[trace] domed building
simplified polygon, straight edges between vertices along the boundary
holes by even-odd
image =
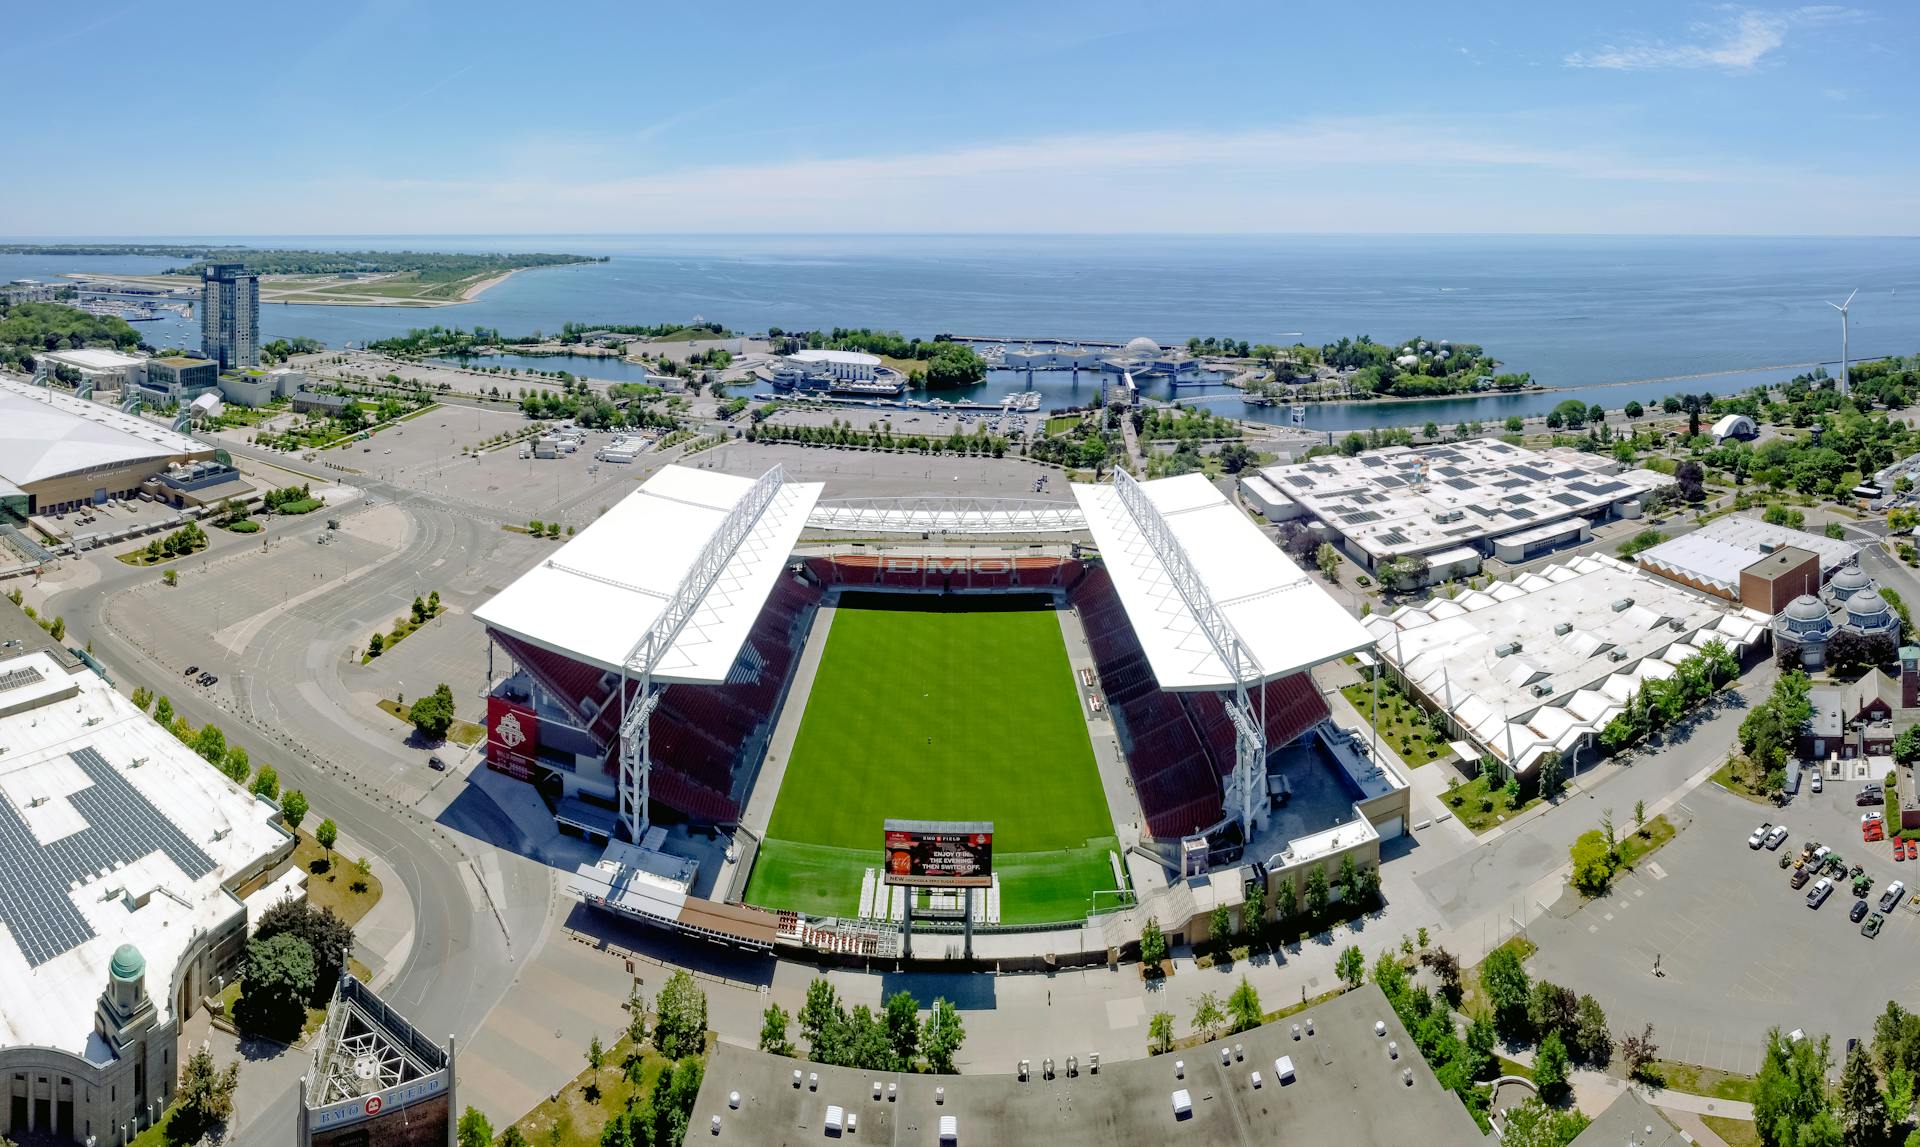
[[[1799,595],[1774,617],[1772,625],[1776,647],[1783,657],[1797,654],[1800,665],[1811,670],[1826,666],[1828,644],[1844,633],[1863,639],[1874,638],[1886,640],[1889,661],[1897,648],[1903,631],[1898,615],[1884,598],[1872,578],[1856,565],[1847,565],[1834,573],[1818,598],[1810,594]]]
[[[1131,339],[1117,352],[1103,359],[1101,368],[1110,372],[1131,374],[1137,378],[1162,377],[1179,380],[1197,378],[1202,372],[1202,364],[1182,350],[1168,350],[1155,340],[1143,336]]]

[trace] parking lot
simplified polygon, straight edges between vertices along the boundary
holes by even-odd
[[[1610,893],[1564,916],[1549,912],[1528,929],[1539,950],[1530,963],[1533,973],[1599,999],[1618,1034],[1652,1021],[1662,1057],[1732,1071],[1755,1072],[1769,1027],[1830,1034],[1838,1047],[1849,1037],[1869,1038],[1873,1019],[1891,998],[1913,1007],[1920,995],[1911,949],[1920,939],[1920,917],[1900,906],[1890,913],[1878,938],[1864,938],[1846,915],[1854,900],[1848,881],[1840,880],[1822,907],[1812,911],[1778,864],[1780,856],[1798,856],[1810,834],[1873,877],[1872,908],[1893,879],[1920,884],[1920,862],[1895,863],[1890,843],[1862,844],[1855,801],[1859,780],[1829,781],[1823,794],[1803,793],[1785,808],[1753,803],[1708,785],[1693,791],[1669,817],[1691,823],[1637,872],[1617,881]],[[1747,836],[1764,820],[1786,825],[1790,837],[1778,851],[1749,849]]]

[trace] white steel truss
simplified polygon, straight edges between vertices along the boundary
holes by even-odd
[[[887,498],[848,499],[817,503],[806,523],[810,529],[851,532],[890,533],[1008,534],[1081,532],[1087,529],[1085,518],[1076,503],[1031,499],[976,497],[907,496]]]
[[[1257,697],[1249,694],[1249,685],[1262,686],[1266,676],[1261,666],[1214,600],[1166,519],[1131,474],[1116,467],[1111,478],[1115,493],[1202,632],[1233,678],[1232,692],[1222,698],[1236,733],[1236,761],[1225,803],[1225,816],[1239,821],[1245,838],[1251,839],[1257,822],[1264,822],[1267,805],[1265,777],[1265,688],[1258,688]]]
[[[624,660],[620,691],[623,714],[619,732],[620,772],[620,814],[634,843],[638,843],[650,823],[647,809],[650,792],[650,717],[665,689],[653,680],[660,663],[767,510],[780,494],[784,481],[783,467],[776,465],[755,481],[718,526],[654,622],[636,642]],[[628,699],[637,681],[638,702],[629,706]]]

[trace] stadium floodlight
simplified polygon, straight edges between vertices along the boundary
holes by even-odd
[[[1849,361],[1849,351],[1848,346],[1850,305],[1857,293],[1857,287],[1842,304],[1826,303],[1838,311],[1842,320],[1842,347],[1841,370],[1839,384],[1840,394],[1845,395],[1850,394]]]

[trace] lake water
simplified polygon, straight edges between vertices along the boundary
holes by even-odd
[[[1269,236],[1265,237],[590,236],[262,237],[218,237],[272,246],[464,250],[546,250],[610,256],[610,263],[522,271],[469,305],[439,309],[264,306],[263,337],[305,334],[339,346],[433,324],[497,327],[510,336],[556,331],[562,322],[656,322],[707,318],[740,329],[870,326],[908,333],[1122,340],[1143,334],[1170,343],[1205,334],[1286,345],[1367,333],[1384,342],[1419,337],[1481,343],[1512,369],[1560,389],[1727,371],[1727,376],[1610,387],[1581,395],[1611,406],[1687,390],[1725,392],[1792,375],[1773,366],[1839,358],[1838,316],[1824,304],[1859,286],[1851,335],[1855,358],[1913,351],[1920,328],[1920,239]],[[1394,404],[1309,406],[1309,425],[1319,428],[1495,419],[1544,411],[1568,395],[1553,393]],[[153,272],[166,264],[154,259],[0,256],[0,278],[53,278],[66,271]],[[1051,405],[1066,405],[1099,384],[1093,376],[1041,371],[1032,377]],[[191,320],[139,324],[154,345],[198,345]],[[1279,422],[1287,413],[1222,395],[1216,409]]]

